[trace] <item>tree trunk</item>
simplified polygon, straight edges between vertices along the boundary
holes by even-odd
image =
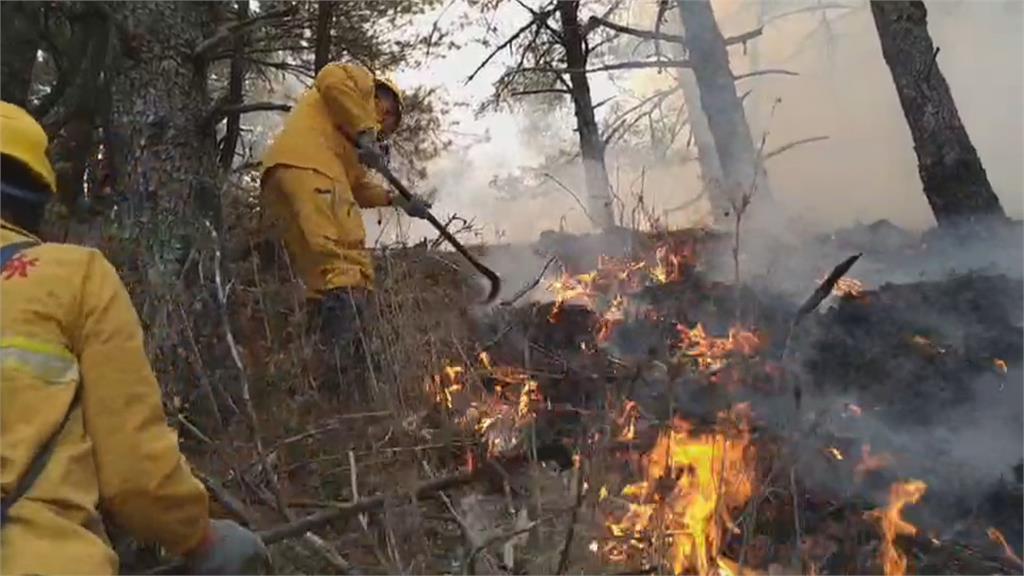
[[[205,65],[193,58],[193,50],[214,27],[206,3],[180,2],[111,2],[111,9],[124,29],[121,66],[111,83],[112,99],[108,139],[114,191],[128,199],[120,213],[127,229],[135,233],[146,272],[167,275],[177,275],[195,237],[207,234],[202,219],[220,229],[220,218],[218,156],[215,133],[206,119],[211,107]]]
[[[244,81],[248,65],[244,59],[247,42],[246,33],[236,35],[233,41],[232,56],[229,72],[227,104],[237,106],[242,104],[244,100]],[[219,163],[221,170],[225,172],[230,170],[234,162],[237,147],[241,134],[241,113],[232,113],[227,116],[224,135],[220,150]],[[249,0],[240,0],[238,4],[238,18],[241,22],[249,17]]]
[[[723,176],[723,192],[727,203],[733,206],[740,206],[744,195],[769,195],[766,174],[757,154],[741,101],[736,92],[724,38],[716,22],[709,0],[679,0],[678,7],[685,34],[685,45],[699,91],[701,108],[706,116]],[[716,220],[723,215],[718,212]]]
[[[1,2],[0,7],[0,27],[2,31],[0,38],[0,51],[4,55],[0,61],[0,94],[3,100],[23,107],[27,105],[33,70],[40,44],[40,32],[39,27],[43,2]]]
[[[588,211],[594,224],[603,229],[608,229],[614,225],[614,212],[612,202],[612,193],[605,162],[605,147],[595,118],[589,83],[585,70],[587,65],[587,56],[584,49],[584,40],[578,17],[579,2],[575,0],[558,0],[558,7],[562,26],[563,44],[565,49],[567,66],[571,71],[569,76],[584,169]]]
[[[330,62],[332,43],[332,25],[336,2],[321,0],[318,4],[315,44],[314,74],[319,73],[320,70]]]
[[[883,56],[890,70],[912,136],[925,195],[940,226],[987,216],[1005,217],[1002,207],[989,182],[981,161],[963,125],[946,81],[936,61],[937,54],[927,29],[927,10],[921,1],[888,0],[883,2],[871,1],[871,9],[879,35]]]
[[[710,204],[713,218],[720,219],[731,210],[731,205],[722,191],[722,171],[712,134],[700,102],[700,92],[693,71],[686,68],[680,67],[673,70],[682,92],[692,139],[697,149],[697,158],[700,169],[701,181]],[[675,58],[681,60],[686,59],[686,52],[681,44],[667,43],[668,48]],[[670,25],[666,32],[682,35],[682,28],[674,29]],[[693,194],[685,194],[680,197],[689,197]]]

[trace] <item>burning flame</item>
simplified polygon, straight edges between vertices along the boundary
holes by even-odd
[[[895,483],[890,487],[889,504],[883,509],[877,509],[866,513],[867,518],[878,522],[882,532],[883,538],[880,555],[880,559],[886,576],[898,576],[906,574],[907,558],[896,546],[894,541],[897,536],[903,535],[914,536],[917,531],[916,527],[904,520],[901,516],[903,508],[907,505],[917,503],[924,494],[927,488],[926,484],[918,480],[913,480],[906,482]]]
[[[623,561],[631,549],[647,552],[647,545],[656,533],[664,534],[669,549],[668,558],[674,574],[690,573],[705,574],[732,572],[730,563],[720,556],[726,529],[734,526],[728,512],[744,505],[753,492],[754,452],[750,442],[749,407],[744,404],[720,415],[714,432],[694,435],[692,424],[676,418],[671,429],[661,434],[655,445],[645,457],[644,480],[626,486],[620,494],[629,501],[629,509],[620,520],[607,523],[612,535],[630,538],[628,546],[613,541],[606,551],[610,560]]]
[[[830,447],[825,451],[832,456],[835,460],[840,461],[844,460],[843,453],[842,455],[841,451],[834,447]]]
[[[727,338],[709,337],[699,322],[692,330],[680,325],[676,325],[680,335],[679,349],[682,355],[696,360],[698,368],[702,371],[713,371],[721,369],[732,355],[739,355],[750,358],[756,355],[761,347],[761,342],[755,333],[737,327],[731,328]]]
[[[441,374],[434,376],[432,380],[436,401],[453,412],[456,423],[465,428],[474,430],[481,435],[488,448],[488,453],[494,455],[513,449],[519,444],[521,429],[534,418],[536,406],[544,401],[537,382],[521,369],[508,366],[494,366],[486,351],[479,354],[480,368],[473,373],[484,376],[494,382],[494,392],[489,394],[482,386],[467,386],[467,371],[465,367],[451,364],[445,366]]]
[[[1006,557],[1019,565],[1024,566],[1024,562],[1013,550],[1008,544],[1002,533],[994,527],[990,527],[985,531],[990,539],[1001,546]]]

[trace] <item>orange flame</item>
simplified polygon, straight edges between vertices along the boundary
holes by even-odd
[[[722,561],[720,554],[726,529],[734,525],[728,513],[744,505],[753,492],[754,454],[750,439],[748,405],[740,405],[728,413],[721,413],[714,433],[695,435],[689,422],[677,418],[671,429],[661,434],[652,450],[646,455],[644,480],[625,486],[621,496],[631,500],[628,511],[618,522],[609,522],[608,526],[613,535],[630,538],[630,545],[643,551],[653,529],[660,529],[667,537],[669,548],[668,559],[674,574],[691,573],[703,574],[720,573],[731,563]],[[620,560],[626,558],[627,550],[621,544],[613,543],[607,551],[609,559]]]
[[[830,447],[825,451],[832,456],[835,460],[840,461],[845,460],[841,451],[834,447]]]
[[[727,338],[709,337],[699,322],[692,330],[680,325],[676,325],[681,337],[679,346],[681,355],[696,359],[698,368],[703,371],[713,371],[722,368],[727,362],[730,356],[739,355],[749,358],[755,356],[761,348],[761,342],[755,333],[737,327],[731,328]]]
[[[890,492],[888,505],[883,509],[878,509],[867,512],[866,517],[879,523],[883,537],[880,555],[880,559],[886,576],[900,576],[906,574],[907,564],[907,559],[904,553],[897,548],[894,541],[897,536],[903,535],[914,536],[917,531],[916,527],[904,520],[901,516],[903,508],[907,505],[917,503],[924,494],[927,488],[926,484],[918,480],[894,483],[890,488]]]

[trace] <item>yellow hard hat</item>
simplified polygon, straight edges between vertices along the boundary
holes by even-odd
[[[52,193],[56,193],[56,178],[54,170],[47,156],[48,138],[41,125],[23,108],[5,101],[0,101],[0,154],[9,156],[19,161],[36,173]]]
[[[392,79],[385,77],[376,77],[375,80],[376,85],[385,89],[394,95],[396,101],[398,106],[398,118],[400,122],[404,108],[404,96],[397,84]]]

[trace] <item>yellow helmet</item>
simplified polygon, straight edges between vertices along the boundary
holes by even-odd
[[[41,125],[23,108],[5,101],[0,101],[0,154],[9,156],[19,161],[38,175],[52,193],[56,193],[56,178],[54,170],[47,156],[48,138]]]
[[[376,86],[383,88],[394,95],[396,101],[398,106],[398,119],[400,123],[404,108],[404,95],[396,83],[390,78],[377,76],[375,79]]]

